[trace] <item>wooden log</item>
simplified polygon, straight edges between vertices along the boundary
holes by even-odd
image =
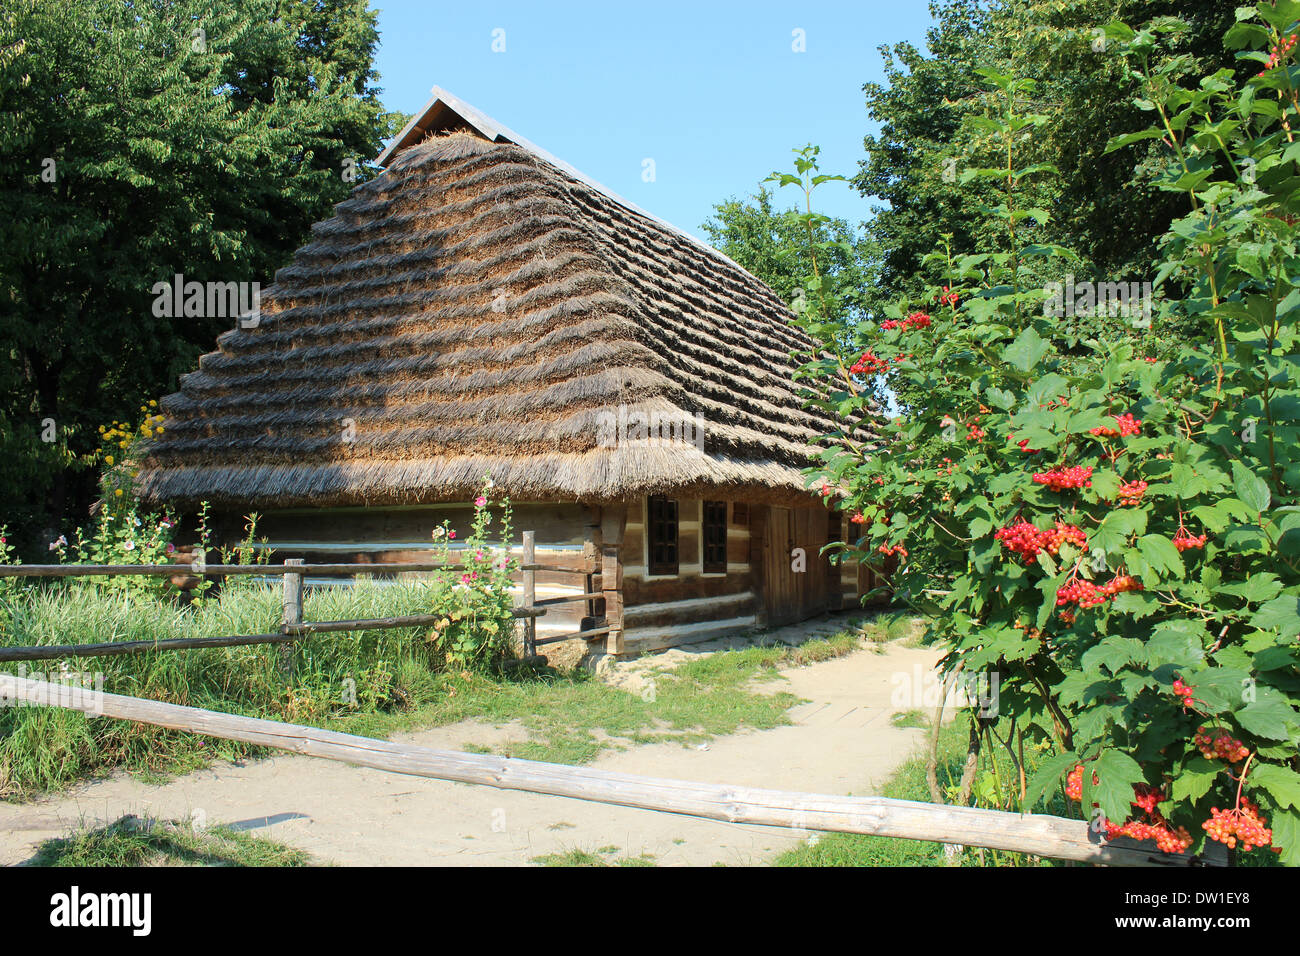
[[[522,573],[523,579],[523,607],[533,609],[536,605],[536,571],[525,569]],[[535,531],[523,531],[522,540],[523,553],[522,565],[526,567],[536,563]],[[527,618],[525,624],[524,657],[534,656],[536,652],[536,641],[535,618]]]
[[[597,769],[418,747],[309,727],[94,691],[0,673],[0,700],[48,705],[257,745],[398,773],[673,813],[729,822],[836,832],[847,832],[981,847],[1091,863],[1138,866],[1203,865],[1210,861],[1185,854],[1163,854],[1131,840],[1102,841],[1086,821],[876,797],[848,797],[649,777]]]
[[[627,506],[621,503],[614,503],[602,507],[601,524],[602,560],[601,589],[604,596],[605,621],[609,629],[606,641],[606,652],[613,655],[621,654],[624,650],[623,629],[623,604],[621,548],[627,515]]]
[[[283,579],[282,616],[282,631],[287,634],[293,633],[292,628],[302,623],[303,597],[303,576],[299,573],[289,573],[287,569],[291,567],[301,567],[305,562],[301,559],[285,559],[283,563],[286,569]],[[293,679],[293,649],[289,644],[281,645],[280,654],[281,667],[291,684]]]
[[[290,626],[276,634],[219,636],[215,637],[167,639],[153,641],[123,641],[66,645],[38,645],[0,648],[0,661],[52,660],[67,657],[102,657],[158,650],[174,650],[290,643],[307,634],[365,630],[378,630],[431,625],[444,618],[444,613],[384,618],[302,623]],[[545,608],[530,609],[516,608],[511,614],[516,618],[538,617],[547,613]]]

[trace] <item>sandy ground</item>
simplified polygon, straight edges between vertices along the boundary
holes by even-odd
[[[785,829],[728,824],[665,813],[412,777],[299,756],[284,756],[238,765],[225,763],[155,786],[121,774],[33,804],[0,804],[0,865],[16,865],[28,859],[42,840],[65,834],[78,825],[111,822],[126,814],[230,825],[304,849],[320,860],[345,865],[524,865],[541,855],[576,849],[602,852],[610,860],[647,854],[659,865],[762,865],[809,835]],[[781,672],[784,678],[759,688],[788,691],[808,701],[791,709],[792,726],[738,733],[694,748],[668,742],[603,753],[592,766],[643,775],[836,794],[871,794],[921,742],[924,731],[894,727],[889,720],[901,685],[929,672],[938,655],[933,650],[907,648],[895,643],[878,652],[868,648],[838,659]],[[395,737],[405,742],[445,749],[492,745],[525,734],[517,725],[497,727],[470,722]],[[716,642],[613,666],[604,677],[635,693],[656,670],[727,645]],[[794,642],[835,628],[825,621],[771,633],[766,639]]]

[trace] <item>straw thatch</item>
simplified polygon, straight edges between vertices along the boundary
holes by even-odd
[[[163,403],[165,432],[150,448],[138,479],[142,493],[152,500],[277,504],[408,503],[465,498],[490,473],[497,486],[518,499],[610,499],[651,492],[709,487],[762,496],[802,494],[810,444],[835,424],[806,409],[792,378],[791,353],[809,344],[776,294],[730,260],[515,142],[494,142],[473,130],[430,135],[398,153],[382,176],[357,188],[266,290],[258,327],[227,332]],[[703,450],[684,442],[600,442],[600,424],[621,405],[628,412],[704,417]]]

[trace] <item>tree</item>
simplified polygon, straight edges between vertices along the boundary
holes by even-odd
[[[711,243],[722,252],[771,287],[785,301],[799,311],[805,295],[804,280],[807,228],[795,209],[773,211],[772,194],[761,185],[758,192],[748,200],[732,198],[715,205],[715,216],[701,225]],[[863,306],[865,292],[874,286],[874,260],[868,243],[845,219],[834,218],[815,226],[815,240],[826,244],[825,274],[828,285],[828,307],[849,328],[865,317]]]
[[[927,53],[907,43],[884,48],[886,83],[864,85],[869,115],[882,124],[878,134],[865,137],[867,156],[854,181],[861,194],[886,202],[868,224],[868,235],[883,250],[879,287],[869,299],[874,314],[887,302],[918,295],[938,274],[924,265],[925,255],[943,247],[945,232],[957,254],[980,248],[982,237],[996,233],[997,182],[963,177],[970,168],[1000,166],[996,143],[962,120],[980,117],[986,130],[992,111],[979,70],[986,68],[1034,81],[1034,94],[1024,108],[1045,118],[1022,147],[1027,162],[1054,166],[1062,175],[1028,200],[1045,214],[1026,223],[1040,241],[1075,250],[1079,259],[1044,267],[1101,281],[1150,277],[1159,239],[1179,212],[1177,201],[1152,186],[1153,177],[1169,160],[1156,143],[1146,140],[1107,154],[1110,136],[1147,129],[1138,83],[1099,31],[1111,19],[1165,23],[1175,14],[1184,21],[1171,47],[1159,51],[1181,77],[1201,76],[1222,67],[1235,68],[1238,81],[1248,76],[1249,64],[1238,64],[1220,40],[1234,21],[1233,6],[1216,0],[970,0],[936,0],[930,4],[936,23],[927,36]]]
[[[233,317],[164,318],[153,314],[154,285],[180,275],[199,282],[266,283],[308,233],[368,172],[365,165],[399,118],[383,113],[374,84],[375,15],[362,0],[174,0],[141,4],[117,0],[19,0],[0,16],[0,218],[7,222],[0,243],[0,475],[6,490],[6,520],[19,525],[28,543],[84,513],[94,492],[93,475],[74,471],[96,448],[96,426],[113,420],[134,421],[137,407],[174,384]]]

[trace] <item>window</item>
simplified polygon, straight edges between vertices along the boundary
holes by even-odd
[[[678,573],[678,501],[660,496],[651,496],[648,500],[648,574],[674,575]]]
[[[732,519],[733,523],[739,526],[746,526],[749,522],[749,514],[748,503],[744,502],[734,502],[732,510]]]
[[[725,573],[727,569],[727,503],[723,501],[704,501],[703,505],[702,544],[702,570],[706,573]]]

